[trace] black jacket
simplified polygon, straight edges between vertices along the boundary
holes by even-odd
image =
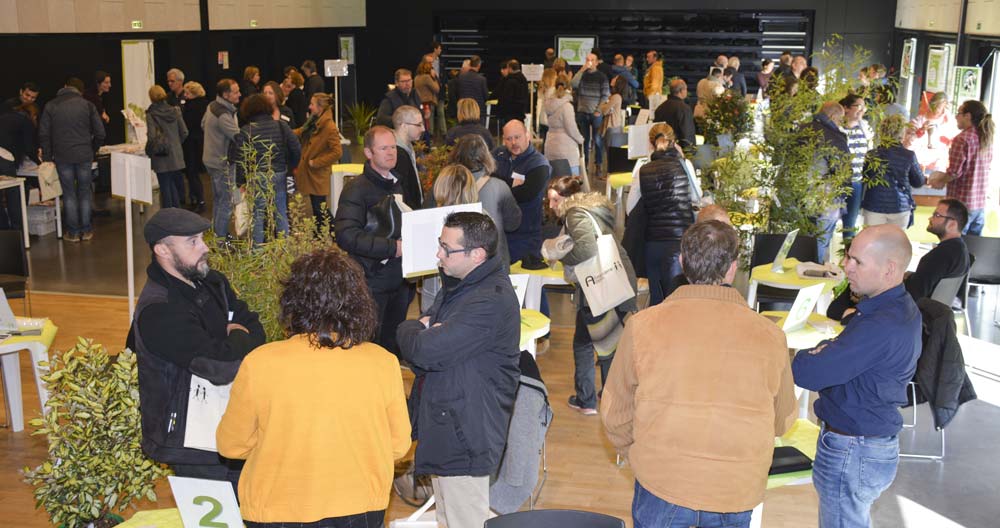
[[[309,100],[308,102],[302,89],[295,87],[289,94],[286,100],[285,105],[292,110],[295,118],[296,127],[301,126],[306,122],[308,109]]]
[[[236,166],[236,185],[243,185],[246,181],[245,169],[243,163],[243,144],[251,144],[256,152],[257,163],[262,165],[264,161],[263,155],[270,150],[271,154],[271,167],[275,173],[286,172],[290,169],[298,166],[301,155],[301,146],[299,140],[285,121],[273,119],[270,113],[252,116],[231,144],[228,158]],[[259,166],[258,171],[265,171],[267,167]]]
[[[412,364],[416,377],[409,403],[414,436],[418,441],[415,457],[415,473],[448,476],[483,476],[493,474],[498,467],[505,445],[519,377],[520,312],[516,295],[498,256],[493,256],[460,280],[442,275],[443,288],[428,313],[430,317],[429,328],[414,319],[399,324],[397,335],[402,357]]]
[[[374,292],[382,292],[393,291],[403,284],[401,258],[396,258],[396,239],[377,236],[374,233],[378,226],[372,210],[375,205],[393,194],[402,194],[403,190],[397,178],[396,182],[385,179],[371,167],[370,162],[366,162],[362,175],[354,178],[346,184],[339,199],[334,226],[337,245],[355,259],[364,270],[369,289]]]
[[[495,90],[495,97],[497,101],[497,114],[499,118],[524,120],[525,115],[530,111],[530,95],[528,82],[522,72],[514,72],[501,79]]]
[[[407,95],[403,93],[397,88],[386,93],[384,98],[380,104],[377,114],[375,124],[393,128],[392,116],[396,109],[402,106],[412,106],[419,110],[421,106],[416,90],[412,89]]]
[[[104,124],[95,106],[81,96],[80,92],[71,87],[64,87],[57,92],[57,97],[44,106],[39,125],[39,142],[42,149],[43,161],[54,161],[58,163],[91,163],[94,159],[94,154],[99,146],[103,144],[105,133]]]
[[[220,461],[217,453],[183,447],[190,379],[193,373],[218,385],[231,383],[244,356],[265,342],[265,334],[256,314],[249,309],[246,303],[238,299],[227,279],[218,271],[211,271],[195,288],[166,273],[155,260],[147,269],[148,279],[139,298],[126,345],[137,354],[142,431],[142,450],[154,461],[170,464],[215,464]],[[249,330],[249,334],[238,330],[228,333],[226,329],[229,322],[241,324]]]
[[[209,101],[206,97],[196,97],[198,98],[184,100],[183,104],[180,105],[183,118],[188,130],[188,137],[186,141],[193,141],[200,144],[204,141],[204,134],[201,126],[201,122],[208,107]]]
[[[397,162],[393,172],[397,175],[402,190],[403,200],[411,209],[416,210],[422,208],[423,204],[423,191],[421,187],[420,176],[414,171],[414,160],[411,159],[409,152],[403,148],[397,145]]]
[[[646,241],[680,240],[687,228],[694,222],[694,215],[691,203],[688,178],[682,164],[683,160],[675,149],[653,152],[650,162],[641,167],[639,175],[641,192],[646,214]]]
[[[816,155],[816,162],[819,176],[824,177],[835,174],[844,163],[850,163],[850,152],[846,135],[829,117],[821,113],[813,116],[813,120],[804,126],[818,132],[821,136],[818,146],[834,147],[838,152],[825,155]]]
[[[962,350],[957,338],[954,317],[950,307],[925,297],[917,302],[923,319],[923,347],[914,379],[917,384],[918,404],[929,400],[936,429],[943,429],[955,416],[960,405],[977,398],[976,393],[966,372]]]
[[[447,131],[445,140],[447,145],[452,146],[462,137],[469,134],[480,135],[483,139],[490,151],[494,151],[495,144],[491,133],[482,125],[477,121],[464,121],[454,126]]]
[[[693,147],[696,143],[696,132],[692,109],[684,100],[674,95],[670,95],[667,99],[657,107],[654,113],[654,122],[662,122],[668,124],[673,129],[678,142],[682,148]]]
[[[486,101],[489,93],[485,76],[476,71],[470,70],[458,75],[456,83],[456,100],[464,98],[470,98],[476,101],[480,108],[480,122],[485,124],[486,114]]]

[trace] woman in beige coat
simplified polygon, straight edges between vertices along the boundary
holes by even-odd
[[[302,127],[294,130],[302,145],[302,154],[300,162],[295,172],[295,179],[298,192],[309,196],[314,216],[319,220],[329,220],[329,207],[322,205],[328,202],[328,196],[330,192],[331,166],[339,161],[342,155],[341,136],[332,115],[332,98],[328,94],[318,93],[313,95],[309,105],[310,116]]]

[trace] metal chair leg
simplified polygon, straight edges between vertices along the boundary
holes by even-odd
[[[940,449],[940,454],[938,455],[919,454],[911,453],[900,453],[899,458],[907,458],[931,460],[935,460],[939,461],[944,459],[946,451],[945,433],[943,429],[937,429],[940,433],[941,444]]]
[[[542,478],[534,490],[529,498],[529,510],[533,510],[536,504],[542,490],[547,480],[547,470],[546,447],[546,442],[543,438],[543,443],[541,448]]]
[[[908,385],[911,393],[912,405],[912,416],[913,418],[912,423],[908,424],[904,422],[903,425],[904,428],[915,428],[917,424],[917,403],[916,394],[915,383],[911,381]]]

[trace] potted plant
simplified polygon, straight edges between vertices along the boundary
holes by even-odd
[[[353,123],[358,145],[362,144],[364,135],[370,128],[372,119],[377,112],[376,108],[362,101],[347,105],[347,111],[350,118]]]
[[[127,349],[112,357],[102,345],[80,337],[75,347],[61,354],[54,353],[43,379],[50,394],[42,417],[29,421],[36,429],[32,435],[45,435],[48,441],[48,458],[34,469],[23,468],[24,481],[35,487],[36,506],[46,509],[53,524],[67,528],[93,527],[102,528],[118,524],[124,520],[117,514],[141,499],[155,501],[154,482],[170,472],[167,468],[148,459],[141,450],[141,423],[135,354]]]

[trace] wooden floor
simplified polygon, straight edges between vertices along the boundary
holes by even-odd
[[[628,468],[618,469],[615,464],[615,454],[602,431],[599,416],[584,417],[569,409],[565,403],[572,390],[572,327],[553,325],[550,351],[540,356],[538,362],[549,391],[555,415],[547,440],[549,475],[536,507],[577,509],[601,512],[622,518],[631,527],[630,507],[633,487],[632,473]],[[32,300],[32,314],[49,316],[60,329],[53,348],[63,350],[73,345],[78,335],[91,338],[113,350],[123,348],[129,323],[126,300],[122,298],[48,294],[34,294]],[[42,438],[30,436],[28,431],[15,433],[3,428],[0,438],[0,525],[22,528],[51,526],[45,514],[35,510],[31,487],[21,482],[19,470],[38,464],[45,456],[45,444]],[[807,485],[770,490],[766,495],[763,526],[770,528],[810,528],[816,526],[817,497],[812,487]],[[39,414],[39,406],[28,354],[21,352],[21,364],[26,420]],[[157,486],[158,502],[140,504],[141,509],[169,508],[175,505],[165,480]],[[390,500],[388,519],[397,519],[415,510],[394,496]],[[14,300],[12,308],[20,314],[21,303]]]

